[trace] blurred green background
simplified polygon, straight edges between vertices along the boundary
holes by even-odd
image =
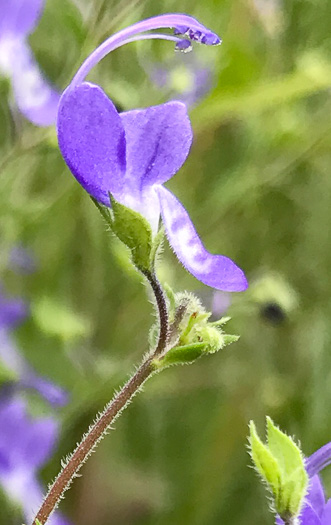
[[[47,0],[43,16],[29,43],[47,76],[61,89],[67,85],[83,58],[111,33],[138,20],[159,13],[177,11],[191,14],[223,37],[221,48],[193,47],[198,60],[211,68],[213,86],[202,102],[190,109],[194,133],[194,144],[186,164],[168,185],[185,205],[209,250],[231,256],[245,271],[251,283],[250,291],[233,296],[229,332],[242,335],[238,343],[189,367],[174,367],[151,379],[87,463],[61,506],[74,525],[214,525],[218,524],[247,525],[273,523],[263,488],[251,468],[246,448],[249,419],[254,419],[261,431],[266,413],[286,431],[299,439],[306,455],[331,439],[330,401],[331,397],[331,175],[331,97],[331,0],[233,0],[175,1]],[[0,279],[8,293],[28,299],[32,315],[15,333],[20,350],[36,369],[70,391],[71,402],[57,413],[63,425],[58,450],[41,475],[46,484],[57,474],[61,457],[71,451],[96,414],[127,377],[146,349],[153,309],[139,275],[127,265],[127,251],[110,236],[91,201],[67,169],[56,145],[55,128],[39,129],[9,110],[9,85],[3,78],[0,83]],[[158,87],[150,80],[149,69],[173,61],[173,46],[164,42],[145,42],[124,47],[107,57],[90,75],[124,110],[166,102],[170,90]],[[167,246],[159,271],[160,278],[177,290],[199,291],[210,305],[213,294],[182,269]],[[17,243],[31,249],[38,262],[38,270],[30,276],[14,274],[8,266],[8,253]],[[34,412],[46,414],[51,410],[35,396],[28,396]],[[331,492],[331,470],[325,470],[325,485]]]

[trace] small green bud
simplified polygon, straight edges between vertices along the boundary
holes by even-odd
[[[294,518],[298,516],[308,487],[308,477],[304,465],[304,459],[301,450],[295,443],[292,438],[288,436],[275,426],[271,419],[267,417],[267,444],[263,444],[258,435],[254,423],[250,421],[250,451],[253,462],[257,470],[267,484],[272,493],[276,512],[284,519]]]
[[[196,334],[198,338],[206,344],[206,352],[211,353],[215,353],[224,346],[224,334],[214,326],[211,326],[207,323],[202,323],[201,326],[196,326]]]
[[[226,321],[215,323],[208,322],[211,314],[205,311],[198,298],[189,293],[183,293],[175,294],[171,293],[171,298],[169,340],[169,346],[173,346],[163,355],[158,357],[155,361],[155,366],[159,369],[175,364],[180,364],[191,363],[203,355],[216,352],[231,343],[238,340],[238,336],[229,335],[224,333],[220,325]]]

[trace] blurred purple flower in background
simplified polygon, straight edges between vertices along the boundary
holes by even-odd
[[[13,247],[10,251],[9,258],[9,263],[11,270],[21,274],[30,274],[35,272],[37,268],[37,264],[35,259],[32,253],[30,253],[27,249],[20,245],[18,245]]]
[[[35,60],[27,39],[29,35],[34,31],[41,15],[45,0],[0,0],[0,72],[11,79],[12,87],[17,107],[25,117],[37,126],[48,126],[54,124],[56,120],[56,113],[60,95],[46,80],[40,70]]]
[[[53,418],[43,418],[33,419],[28,415],[25,403],[21,399],[0,400],[0,484],[8,498],[19,505],[22,509],[26,523],[31,523],[43,499],[43,491],[37,476],[37,472],[50,457],[53,451],[58,436],[58,424]],[[49,520],[49,525],[65,525],[69,523],[60,515],[55,513]]]
[[[241,269],[231,260],[224,256],[210,254],[204,247],[185,209],[172,193],[162,186],[182,167],[190,150],[192,139],[192,131],[185,104],[178,102],[170,102],[161,105],[119,114],[112,102],[99,86],[84,81],[87,74],[106,54],[126,43],[138,40],[157,38],[176,42],[176,49],[187,50],[193,40],[208,45],[220,44],[220,38],[193,18],[183,14],[167,14],[152,18],[130,26],[109,38],[87,58],[62,96],[59,107],[57,127],[59,144],[63,157],[77,180],[91,196],[104,205],[110,206],[109,192],[120,202],[145,216],[150,223],[154,234],[158,228],[159,219],[161,215],[170,244],[183,266],[200,281],[211,287],[227,291],[241,291],[247,289],[247,281]],[[140,34],[161,27],[174,27],[176,36],[156,33]]]
[[[18,325],[24,320],[28,313],[28,308],[26,304],[23,300],[15,298],[7,298],[0,288],[0,329],[11,329]]]
[[[62,406],[67,402],[68,398],[67,393],[62,389],[45,378],[38,376],[21,355],[16,346],[11,334],[11,330],[25,319],[28,313],[28,306],[20,299],[7,298],[0,289],[0,361],[12,375],[14,379],[10,383],[11,390],[28,389],[34,389],[51,404]]]
[[[265,30],[270,36],[274,36],[282,27],[283,23],[283,16],[282,12],[283,6],[283,2],[280,0],[253,0],[252,4]]]
[[[311,455],[306,461],[306,470],[309,476],[310,481],[309,488],[299,519],[300,525],[330,525],[331,521],[331,499],[326,500],[323,486],[318,475],[320,471],[330,464],[331,464],[331,442],[330,442]],[[276,525],[282,525],[285,523],[278,516],[276,519]]]
[[[157,66],[146,66],[146,70],[149,72],[149,76],[156,86],[162,89],[169,94],[169,98],[178,100],[184,103],[189,107],[197,103],[211,90],[213,82],[213,72],[212,68],[207,66],[197,59],[195,54],[186,55],[180,54],[176,54],[174,58]]]

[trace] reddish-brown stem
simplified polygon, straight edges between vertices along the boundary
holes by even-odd
[[[43,525],[56,507],[63,494],[69,487],[71,482],[106,431],[109,426],[125,407],[131,399],[139,390],[148,377],[152,375],[155,370],[152,365],[152,358],[148,358],[140,367],[137,371],[110,403],[88,432],[76,449],[63,469],[55,480],[48,493],[32,525],[37,525],[37,520]]]
[[[154,352],[154,357],[159,356],[166,348],[168,342],[169,332],[169,326],[168,313],[167,306],[163,290],[155,274],[148,271],[143,271],[144,274],[148,280],[153,291],[156,301],[160,325],[159,330],[159,337],[157,346]]]
[[[159,337],[157,346],[152,355],[146,359],[131,378],[111,401],[89,430],[75,450],[64,467],[55,480],[34,520],[33,525],[44,525],[53,511],[57,506],[64,493],[69,487],[73,479],[112,423],[116,419],[145,382],[155,371],[153,364],[153,359],[165,350],[168,340],[169,327],[167,307],[162,288],[155,275],[149,272],[144,273],[151,286],[155,296],[158,311],[160,326]]]

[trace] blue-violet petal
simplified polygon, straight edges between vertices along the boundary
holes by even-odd
[[[232,260],[224,256],[210,254],[204,247],[185,209],[172,193],[161,186],[157,189],[160,199],[162,220],[163,220],[169,242],[178,258],[185,268],[201,282],[211,287],[225,291],[242,291],[246,289],[248,285],[244,274],[242,270],[236,266]]]

